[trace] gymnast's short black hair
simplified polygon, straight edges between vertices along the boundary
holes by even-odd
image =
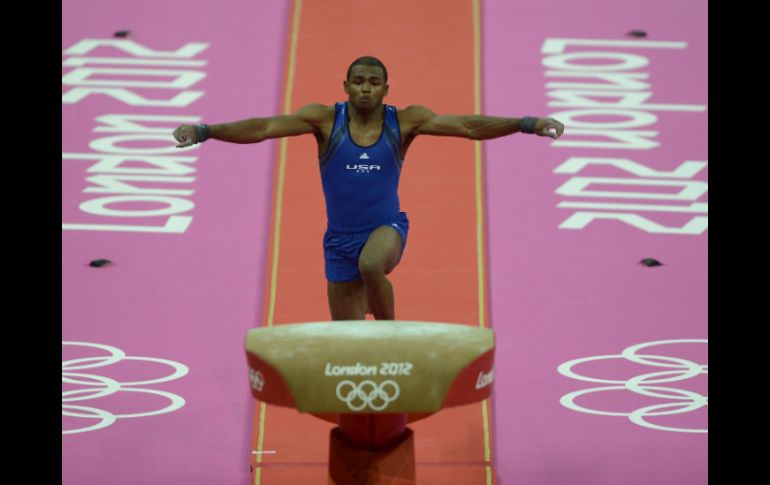
[[[357,59],[351,64],[347,72],[346,80],[347,79],[349,80],[352,68],[357,65],[374,66],[380,67],[383,71],[384,75],[384,82],[387,82],[388,75],[387,70],[384,64],[378,59],[374,57],[370,56],[365,56]]]

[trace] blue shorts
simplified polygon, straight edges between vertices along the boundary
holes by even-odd
[[[323,241],[325,260],[325,272],[327,280],[333,282],[349,282],[361,279],[358,264],[361,252],[371,233],[376,229],[384,225],[390,225],[400,234],[402,242],[402,256],[405,249],[409,227],[409,221],[405,212],[400,212],[395,222],[376,226],[365,231],[353,232],[334,230],[327,228]]]

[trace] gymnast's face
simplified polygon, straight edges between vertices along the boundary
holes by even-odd
[[[371,112],[378,108],[382,104],[383,98],[387,95],[388,87],[384,79],[384,71],[378,66],[356,65],[352,67],[348,80],[344,81],[344,88],[345,92],[349,97],[349,101],[358,111],[365,112]]]

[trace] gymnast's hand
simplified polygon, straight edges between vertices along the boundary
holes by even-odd
[[[564,130],[564,125],[556,119],[550,118],[539,118],[535,126],[535,133],[539,136],[547,136],[557,140],[561,136]]]
[[[176,140],[181,143],[175,146],[178,148],[182,148],[191,146],[197,143],[196,135],[195,130],[192,125],[181,125],[174,130],[173,135]]]

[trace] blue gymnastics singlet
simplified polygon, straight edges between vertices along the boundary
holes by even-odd
[[[398,187],[403,160],[401,156],[400,130],[395,106],[384,105],[384,121],[381,134],[377,142],[370,146],[360,146],[353,141],[348,127],[349,119],[347,102],[338,102],[335,106],[335,119],[327,150],[319,159],[322,183],[326,204],[328,227],[334,230],[360,231],[395,222],[399,218],[400,206],[398,195]]]

